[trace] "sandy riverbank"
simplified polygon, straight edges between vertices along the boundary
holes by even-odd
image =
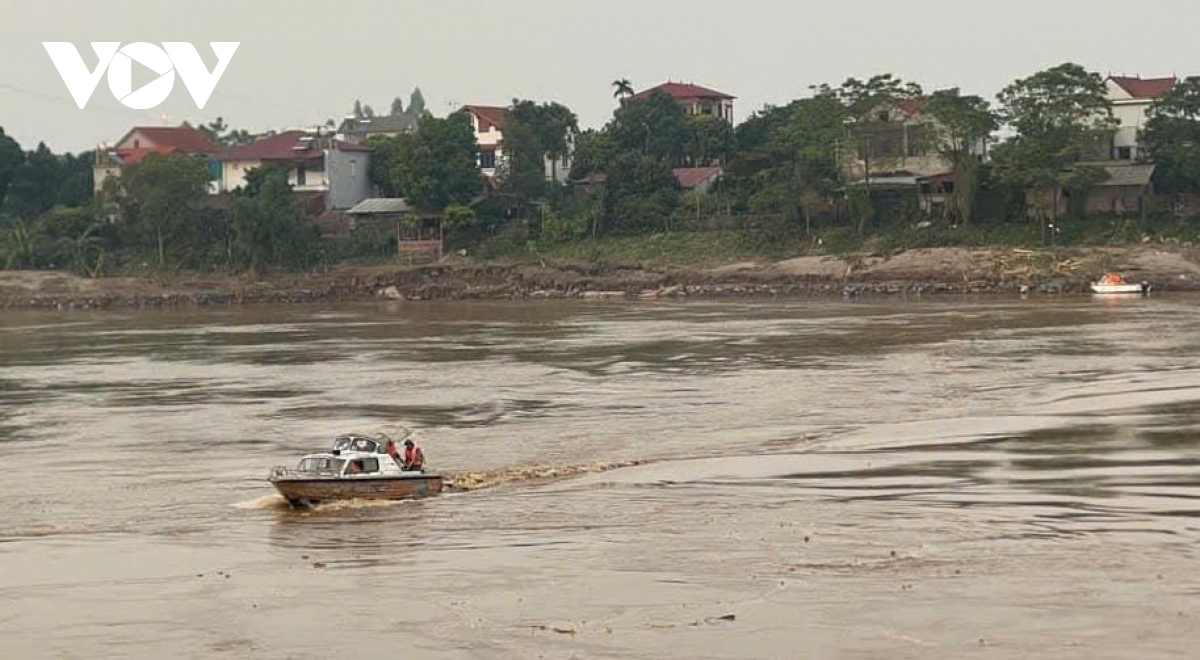
[[[1105,272],[1118,270],[1134,281],[1148,281],[1159,291],[1200,290],[1200,251],[1172,246],[1140,246],[1117,248],[1075,248],[1046,251],[969,248],[916,249],[892,256],[807,256],[776,262],[743,262],[710,267],[685,267],[637,263],[481,263],[463,259],[419,267],[384,266],[335,268],[323,273],[283,274],[257,278],[209,274],[155,279],[123,277],[87,279],[60,272],[30,271],[0,272],[0,309],[124,309],[266,303],[342,302],[377,299],[410,300],[567,298],[627,298],[761,296],[826,296],[921,293],[1000,293],[1027,290],[1036,293],[1072,293],[1086,291],[1086,284]]]

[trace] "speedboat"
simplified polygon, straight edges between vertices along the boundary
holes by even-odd
[[[1093,292],[1099,294],[1141,294],[1146,293],[1151,289],[1150,284],[1146,282],[1136,283],[1128,282],[1120,273],[1108,273],[1097,282],[1095,282],[1090,285]]]
[[[295,469],[282,466],[273,467],[268,479],[292,506],[312,506],[327,501],[356,499],[375,500],[400,500],[420,498],[435,495],[443,490],[443,479],[440,475],[428,474],[423,471],[406,471],[387,452],[385,442],[378,438],[363,435],[349,434],[336,437],[330,451],[305,455]]]

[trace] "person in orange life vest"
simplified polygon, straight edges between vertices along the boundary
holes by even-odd
[[[386,445],[386,453],[394,460],[396,464],[402,466],[403,464],[402,460],[401,460],[397,446],[393,439],[389,439]]]
[[[422,450],[414,444],[413,440],[409,439],[404,441],[405,446],[402,469],[406,471],[423,471],[424,456]]]

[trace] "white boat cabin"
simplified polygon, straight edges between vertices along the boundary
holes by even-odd
[[[358,435],[344,435],[336,439],[330,452],[310,454],[303,457],[293,472],[296,477],[343,478],[350,479],[407,476],[423,476],[423,472],[402,470],[401,464],[388,455],[385,443],[377,439]]]

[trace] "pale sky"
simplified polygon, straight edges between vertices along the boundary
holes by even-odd
[[[740,122],[765,104],[782,104],[807,94],[809,85],[889,72],[932,89],[955,86],[990,98],[1013,79],[1071,60],[1099,72],[1151,76],[1200,74],[1200,50],[1195,47],[1200,4],[1192,0],[1012,0],[1000,1],[866,0],[805,2],[801,0],[401,0],[390,2],[284,0],[0,0],[0,126],[29,150],[41,139],[56,151],[89,149],[102,141],[115,141],[132,125],[207,121],[221,115],[234,127],[253,131],[319,123],[346,115],[356,97],[382,112],[419,84],[431,111],[440,116],[464,103],[506,105],[513,97],[559,101],[575,110],[584,128],[602,126],[613,109],[611,81],[628,77],[638,90],[669,80],[692,82],[735,95],[735,117]],[[151,110],[131,110],[117,102],[103,77],[85,109],[77,108],[43,46],[42,41],[71,41],[91,68],[96,63],[89,41],[192,41],[210,68],[216,62],[209,41],[242,42],[204,110],[199,110],[178,77],[168,101]]]

